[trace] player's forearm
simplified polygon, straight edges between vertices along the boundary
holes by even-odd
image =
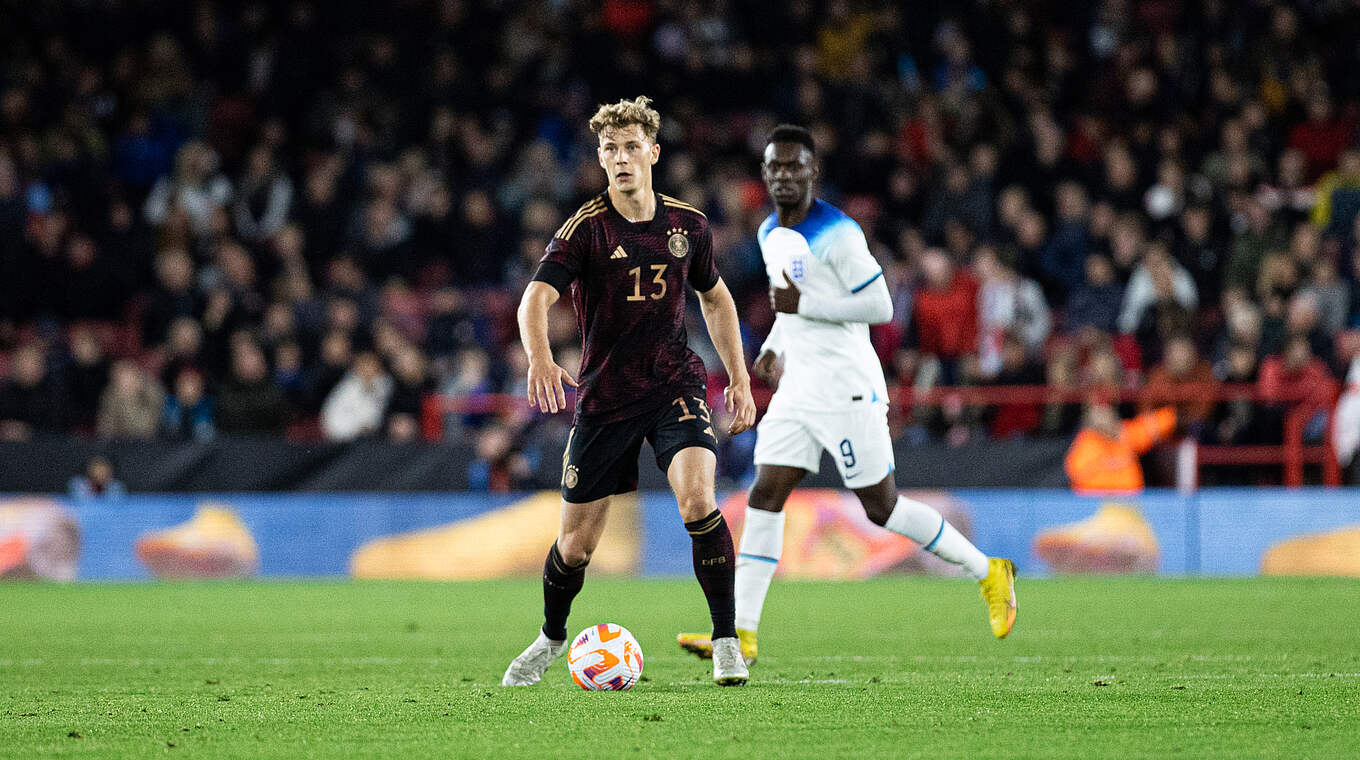
[[[798,304],[798,315],[813,319],[836,322],[860,322],[870,324],[878,324],[890,321],[893,315],[893,304],[884,278],[880,277],[858,292],[836,297],[816,296],[803,293]]]
[[[553,287],[544,283],[535,281],[530,283],[523,296],[517,312],[517,317],[521,341],[527,356],[531,362],[541,359],[552,360],[547,326],[549,309],[556,300],[557,292]]]
[[[720,279],[717,285],[710,292],[700,294],[700,304],[710,337],[723,363],[731,382],[750,381],[741,342],[738,316],[733,299],[724,283]]]

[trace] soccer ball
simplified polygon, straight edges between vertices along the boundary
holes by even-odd
[[[638,642],[628,630],[616,624],[598,624],[587,628],[572,641],[568,654],[568,666],[572,677],[577,685],[586,690],[628,690],[640,679],[643,668],[643,655]]]

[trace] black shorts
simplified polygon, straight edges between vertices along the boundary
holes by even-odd
[[[572,427],[564,454],[561,493],[564,500],[571,503],[584,503],[636,490],[638,479],[637,465],[643,439],[647,440],[655,453],[657,466],[666,473],[674,456],[685,447],[702,447],[717,453],[717,441],[711,418],[711,411],[701,395],[691,393],[676,398],[671,404],[656,411],[619,421],[594,424],[583,421]]]

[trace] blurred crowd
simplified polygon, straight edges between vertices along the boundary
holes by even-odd
[[[1353,3],[1202,0],[899,3],[876,0],[750,4],[711,0],[629,0],[483,3],[437,0],[242,3],[97,0],[25,6],[0,37],[0,439],[73,432],[117,439],[257,434],[345,440],[374,435],[409,442],[426,430],[421,401],[433,392],[454,400],[521,391],[526,361],[515,337],[514,305],[554,229],[605,182],[584,123],[598,103],[647,93],[663,112],[657,187],[708,212],[723,275],[736,295],[748,348],[757,347],[772,319],[754,230],[769,210],[756,168],[765,135],[780,120],[808,124],[821,147],[823,195],[862,222],[895,296],[895,320],[872,331],[891,381],[915,386],[996,384],[1119,389],[1250,383],[1269,400],[1308,390],[1323,398],[1340,388],[1358,347],[1360,280],[1359,6]],[[439,421],[443,436],[474,441],[483,486],[512,487],[559,448],[566,421],[456,404]],[[926,411],[908,421],[912,434],[962,441],[981,436],[1072,435],[1081,415],[1070,406]],[[1183,429],[1207,442],[1249,443],[1279,437],[1269,402],[1182,404]],[[551,336],[566,367],[579,360],[574,320],[564,313]],[[696,315],[691,335],[712,369],[721,370]],[[749,466],[749,442],[729,443],[728,469]]]

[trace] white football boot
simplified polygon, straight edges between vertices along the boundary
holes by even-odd
[[[714,679],[717,684],[723,686],[733,686],[746,684],[749,676],[749,672],[741,650],[739,639],[735,637],[725,637],[712,639],[712,653],[714,669]]]
[[[540,631],[535,641],[513,660],[507,669],[501,682],[501,686],[530,686],[538,683],[549,666],[566,652],[566,641],[553,641]]]

